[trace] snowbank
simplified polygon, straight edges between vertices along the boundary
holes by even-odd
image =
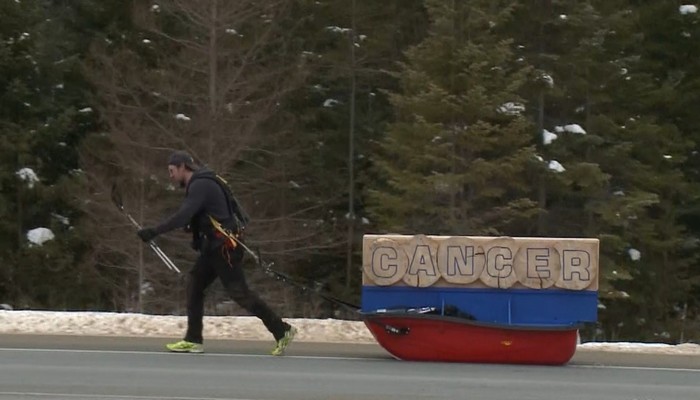
[[[127,313],[84,312],[15,311],[0,310],[0,334],[48,334],[102,336],[128,336],[169,337],[180,338],[184,333],[186,326],[186,316],[150,315]],[[311,342],[376,343],[370,332],[361,321],[304,319],[284,319],[299,329],[297,340]],[[271,335],[256,317],[242,316],[233,317],[209,316],[204,318],[204,335],[205,339],[272,340]],[[700,355],[700,344],[690,344],[672,345],[656,343],[603,342],[590,342],[579,345],[580,350],[661,354],[673,354]]]
[[[588,342],[578,346],[579,349],[601,350],[606,351],[625,352],[644,353],[667,354],[691,354],[700,356],[700,345],[696,344],[688,343],[677,345],[672,345],[660,343],[646,343],[624,342]]]
[[[150,315],[127,313],[85,312],[10,311],[0,311],[0,333],[29,334],[57,334],[99,336],[138,336],[161,337],[182,337],[186,328],[186,316]],[[284,319],[299,329],[298,341],[371,343],[375,341],[362,321],[299,319]],[[230,317],[214,316],[204,316],[204,338],[220,339],[263,340],[272,338],[260,320],[255,317],[245,316]]]

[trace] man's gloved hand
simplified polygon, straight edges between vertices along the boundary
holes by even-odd
[[[147,243],[149,242],[158,235],[154,228],[143,228],[138,231],[137,234],[141,239],[142,241]]]

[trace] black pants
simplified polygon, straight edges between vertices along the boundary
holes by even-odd
[[[188,326],[185,340],[197,343],[203,343],[202,331],[203,327],[204,297],[206,288],[218,277],[233,300],[247,311],[261,319],[266,328],[271,332],[276,340],[280,340],[291,326],[281,320],[256,293],[250,290],[246,282],[242,267],[243,253],[241,245],[232,251],[219,246],[208,251],[201,253],[190,274],[187,290]]]

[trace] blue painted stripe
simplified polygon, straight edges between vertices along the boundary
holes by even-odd
[[[419,307],[431,306],[441,308],[448,304],[458,307],[461,311],[471,314],[479,321],[511,325],[546,325],[551,326],[572,325],[597,321],[597,311],[598,297],[595,291],[542,290],[524,289],[487,289],[465,288],[438,288],[430,287],[424,288],[402,287],[362,286],[362,312],[369,312],[384,308]]]

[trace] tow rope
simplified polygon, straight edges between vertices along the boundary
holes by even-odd
[[[329,294],[324,293],[310,287],[296,280],[283,272],[277,271],[272,268],[273,263],[266,262],[241,241],[239,235],[235,234],[229,230],[225,228],[217,221],[213,217],[209,216],[212,225],[216,231],[226,239],[226,245],[233,249],[239,245],[248,253],[252,256],[255,261],[263,270],[267,275],[278,280],[296,287],[304,292],[309,292],[313,293],[327,301],[343,306],[357,313],[360,308],[358,305],[345,301]]]

